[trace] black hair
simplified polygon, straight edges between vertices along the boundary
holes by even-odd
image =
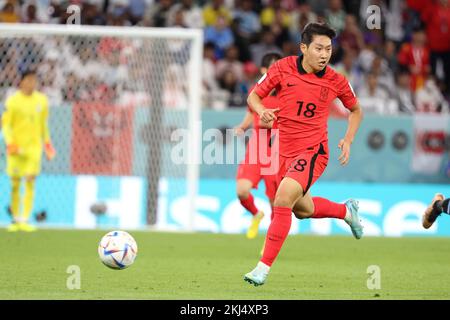
[[[262,57],[261,63],[261,67],[269,68],[272,62],[276,61],[282,58],[282,56],[278,53],[275,52],[271,52],[266,54]]]
[[[301,35],[301,43],[302,43],[308,46],[312,43],[314,34],[315,35],[323,35],[329,37],[332,41],[336,36],[336,31],[328,25],[325,23],[308,23],[304,28]]]
[[[20,80],[22,81],[24,79],[28,76],[33,75],[33,76],[37,76],[37,72],[35,70],[31,69],[26,69],[28,70],[23,71],[21,74]]]

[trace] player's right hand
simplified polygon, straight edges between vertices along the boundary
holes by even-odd
[[[266,109],[262,110],[259,114],[261,120],[267,123],[269,123],[272,121],[277,119],[276,113],[277,113],[281,110],[278,108],[276,109]]]
[[[7,144],[7,155],[18,155],[19,153],[19,147],[17,145],[13,144],[9,144],[8,146]]]

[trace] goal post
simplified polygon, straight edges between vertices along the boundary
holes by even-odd
[[[7,96],[17,87],[21,72],[30,68],[36,70],[40,79],[40,90],[49,96],[50,112],[49,123],[53,141],[58,150],[58,156],[52,164],[43,161],[41,190],[47,187],[53,190],[65,189],[63,177],[77,180],[74,204],[58,205],[57,201],[70,202],[68,194],[60,195],[52,194],[52,204],[36,197],[35,210],[48,209],[49,221],[64,222],[51,219],[52,215],[65,215],[68,207],[73,206],[73,215],[85,215],[85,225],[89,227],[88,220],[95,221],[95,226],[113,224],[118,221],[127,220],[126,203],[132,208],[139,208],[146,213],[141,225],[156,223],[157,210],[171,210],[159,202],[161,188],[167,188],[166,193],[184,197],[186,201],[184,230],[194,230],[195,201],[198,191],[201,139],[199,126],[201,119],[201,81],[203,34],[202,29],[121,27],[72,25],[12,24],[0,24],[0,64],[2,75],[0,86],[0,94],[2,107]],[[189,133],[187,141],[187,160],[183,164],[173,163],[170,152],[173,145],[171,139],[172,131],[185,128]],[[104,202],[109,210],[110,217],[90,217],[85,208]],[[142,186],[143,197],[132,200],[142,202],[134,205],[124,196],[126,190],[133,189],[129,194],[140,193],[139,188],[124,188],[132,185],[131,180]],[[3,156],[0,162],[3,170],[5,160]]]

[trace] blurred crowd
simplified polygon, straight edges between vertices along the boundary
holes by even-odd
[[[0,0],[0,22],[65,24],[73,11],[66,9],[72,4],[81,8],[80,23],[87,25],[138,26],[153,27],[200,28],[204,31],[204,49],[202,69],[203,95],[203,107],[218,109],[244,106],[249,89],[259,77],[259,64],[262,56],[268,52],[278,52],[284,56],[299,54],[300,31],[310,22],[326,22],[336,30],[338,35],[334,42],[331,65],[348,78],[366,113],[381,114],[410,114],[418,112],[448,113],[450,97],[450,0],[202,0]],[[132,99],[148,103],[149,97],[145,95],[146,88],[138,88],[137,80],[148,72],[139,67],[146,47],[136,42],[105,38],[93,39],[94,44],[87,45],[74,40],[56,39],[53,44],[25,41],[20,49],[0,37],[1,89],[15,84],[15,72],[36,60],[44,81],[44,88],[53,99],[54,104],[101,98],[125,101]],[[179,41],[169,44],[169,50],[177,62],[169,64],[163,94],[164,104],[174,108],[186,107],[188,95],[186,81],[185,59],[176,59],[188,54],[188,46]],[[336,102],[336,115],[340,114],[340,106]],[[27,59],[18,56],[27,54]]]

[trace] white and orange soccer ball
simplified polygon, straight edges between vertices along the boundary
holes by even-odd
[[[128,233],[124,231],[111,231],[106,234],[101,240],[98,247],[98,252],[100,259],[104,265],[110,268],[119,270],[124,269],[130,266],[134,263],[138,251],[137,244],[133,237]]]

